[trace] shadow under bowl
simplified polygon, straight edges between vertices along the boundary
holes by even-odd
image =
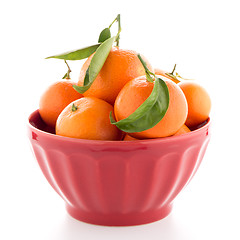
[[[204,125],[193,131],[184,135],[155,139],[132,141],[105,141],[77,139],[54,135],[54,130],[47,127],[43,122],[37,109],[30,115],[28,125],[28,134],[34,154],[43,173],[50,184],[65,202],[68,213],[74,218],[84,222],[100,225],[111,226],[129,226],[150,223],[164,218],[171,212],[173,200],[192,178],[196,172],[202,160],[210,138],[210,118],[206,121]]]

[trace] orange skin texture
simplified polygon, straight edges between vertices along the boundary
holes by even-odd
[[[167,71],[162,70],[158,68],[155,68],[154,71],[156,75],[162,76],[167,78],[171,80],[176,83],[176,84],[180,82],[179,80],[175,79],[165,73],[167,73]]]
[[[154,138],[165,137],[173,135],[180,129],[185,122],[187,115],[188,108],[186,99],[181,89],[172,81],[166,78],[161,77],[167,85],[169,92],[170,98],[169,107],[166,113],[160,122],[156,125],[150,129],[141,132],[131,133],[127,133],[136,139]],[[117,121],[127,118],[131,114],[148,98],[152,91],[154,84],[147,81],[145,76],[141,76],[132,80],[125,85],[120,92],[115,101],[114,110]]]
[[[113,106],[103,100],[92,97],[84,97],[71,103],[62,111],[57,120],[56,127],[56,134],[62,136],[75,138],[97,140],[121,140],[122,136],[122,132],[114,125],[111,124],[109,116],[111,111],[113,112]],[[74,112],[72,109],[73,104],[78,108]]]
[[[177,136],[188,133],[188,132],[192,132],[191,131],[185,124],[172,136]],[[126,134],[123,140],[124,141],[133,141],[140,140],[135,138],[134,138],[128,134]]]
[[[73,89],[72,85],[77,84],[69,80],[63,80],[54,83],[48,87],[41,97],[40,99],[39,106],[39,112],[41,116],[41,117],[46,124],[54,128],[55,128],[56,122],[57,119],[59,115],[66,106],[73,101],[82,97],[84,96]]]
[[[176,136],[188,133],[188,132],[192,132],[191,131],[185,124],[172,136]]]
[[[182,82],[178,84],[184,93],[188,103],[188,114],[187,119],[185,124],[189,127],[194,127],[202,123],[206,120],[208,119],[210,113],[211,107],[211,100],[209,95],[205,89],[197,83],[190,81],[186,80],[188,81],[182,81]]]
[[[140,140],[133,137],[128,134],[126,134],[123,140],[124,141],[133,141]]]
[[[117,47],[113,47],[110,52],[104,64],[97,77],[94,81],[90,88],[83,95],[87,97],[90,96],[96,97],[104,100],[113,105],[117,96],[119,92],[126,83],[131,80],[137,77],[145,74],[145,71],[140,61],[137,56],[137,52],[130,50],[124,50]],[[79,86],[83,86],[84,78],[88,67],[93,56],[92,54],[86,61],[83,65],[80,72],[78,84]],[[152,68],[148,61],[142,56],[148,67],[151,71]]]

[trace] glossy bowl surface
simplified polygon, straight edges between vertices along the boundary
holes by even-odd
[[[93,224],[112,226],[126,226],[144,224],[159,220],[167,216],[171,211],[173,201],[178,194],[189,182],[196,172],[202,160],[210,138],[210,119],[201,127],[187,134],[159,139],[132,141],[104,141],[76,139],[54,135],[54,129],[49,129],[42,121],[38,109],[30,115],[28,125],[28,134],[34,154],[44,175],[52,187],[62,198],[65,202],[68,213],[76,219]]]

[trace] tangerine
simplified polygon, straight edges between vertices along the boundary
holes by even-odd
[[[188,132],[192,132],[191,131],[185,124],[172,136],[176,136],[188,133]],[[140,139],[138,139],[133,137],[128,134],[126,134],[123,139],[123,141],[135,141]]]
[[[184,124],[187,117],[188,108],[187,107],[187,102],[183,92],[177,84],[167,78],[161,77],[161,79],[165,81],[169,91],[169,98],[170,98],[168,110],[162,119],[158,124],[151,128],[147,130],[141,132],[129,133],[128,134],[135,138],[141,139],[148,138],[153,138],[166,137],[175,134],[181,127]],[[115,114],[117,121],[127,118],[131,114],[148,98],[152,91],[154,83],[146,81],[146,76],[142,76],[134,79],[128,82],[122,89],[118,95],[115,102],[114,109]]]
[[[173,136],[176,136],[181,135],[192,131],[184,124]]]
[[[183,81],[178,84],[184,93],[188,103],[188,114],[187,119],[185,124],[189,127],[194,127],[202,123],[208,119],[211,108],[211,100],[209,95],[205,89],[200,85],[199,84],[192,81]]]
[[[115,126],[111,124],[109,116],[111,111],[113,111],[113,106],[101,99],[93,97],[83,97],[71,103],[62,111],[57,120],[56,127],[56,134],[59,135],[68,137],[84,139],[101,140],[120,140],[122,137],[122,132]]]
[[[126,134],[123,140],[124,141],[132,141],[139,140],[133,137],[128,134]]]
[[[129,81],[137,77],[145,74],[145,70],[137,56],[136,52],[132,50],[124,50],[117,47],[112,47],[112,48],[103,66],[98,75],[91,86],[83,95],[87,97],[93,96],[104,100],[113,105],[116,98],[118,94],[124,85]],[[93,54],[85,61],[82,67],[80,72],[78,84],[79,86],[83,86],[85,75],[88,68],[90,64]],[[150,64],[143,56],[143,58],[147,65],[149,69],[153,69]]]
[[[58,117],[61,112],[67,105],[73,101],[82,97],[83,97],[83,95],[79,93],[72,87],[75,83],[69,80],[62,80],[56,82],[49,86],[46,90],[42,95],[40,99],[39,106],[39,112],[41,116],[41,117],[46,124],[54,128],[55,128],[56,121]]]

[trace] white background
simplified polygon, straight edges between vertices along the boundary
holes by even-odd
[[[186,240],[209,239],[240,239],[239,221],[240,209],[240,187],[239,121],[240,87],[239,66],[240,43],[239,28],[240,18],[238,0],[221,1],[189,1],[122,1],[47,1],[13,0],[0,3],[0,20],[1,26],[0,63],[0,114],[1,157],[0,174],[0,239],[48,240],[103,239],[125,239],[160,239],[169,240],[182,239]],[[146,56],[153,66],[171,71],[174,64],[177,63],[177,72],[187,78],[194,78],[207,89],[212,99],[212,138],[200,169],[192,181],[175,200],[173,211],[168,217],[155,223],[134,227],[103,227],[91,225],[74,220],[66,213],[63,201],[51,188],[43,176],[33,156],[26,134],[26,126],[28,115],[37,108],[40,95],[48,85],[60,79],[67,72],[63,61],[43,58],[48,56],[79,48],[96,43],[100,31],[109,25],[119,12],[122,16],[122,29],[120,47],[135,50]],[[73,70],[72,79],[76,80],[83,61],[69,62]]]

